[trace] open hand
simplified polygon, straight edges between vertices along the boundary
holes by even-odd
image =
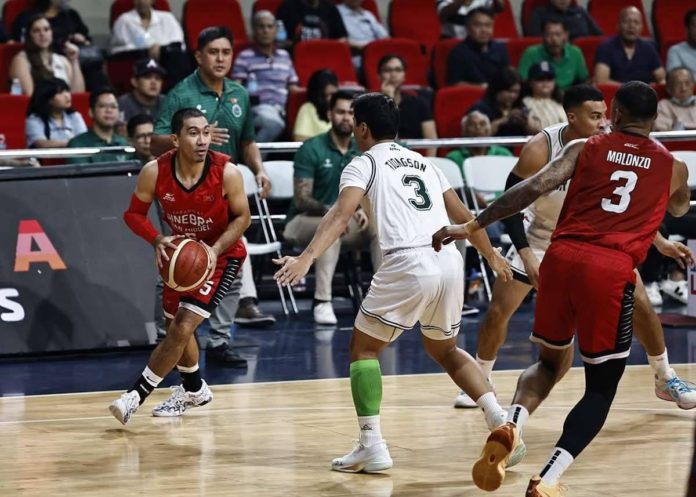
[[[308,272],[311,265],[311,262],[300,256],[300,257],[285,256],[278,259],[273,259],[273,263],[282,267],[274,274],[274,279],[282,285],[292,285],[298,283]]]
[[[507,282],[512,280],[513,276],[512,271],[507,260],[501,255],[501,248],[494,248],[493,254],[487,261],[491,268],[502,281]]]
[[[174,240],[181,238],[186,238],[182,235],[173,235],[171,236],[159,236],[155,241],[155,250],[156,260],[158,268],[162,268],[164,264],[164,261],[169,261],[169,257],[166,253],[165,249],[168,248],[175,250],[178,246],[173,243]]]
[[[696,260],[693,253],[689,248],[689,247],[680,242],[665,240],[664,242],[656,245],[656,247],[661,254],[676,260],[679,265],[682,269],[691,268],[696,265]]]
[[[438,253],[442,248],[442,246],[449,244],[456,240],[460,240],[467,239],[475,231],[471,221],[464,224],[458,225],[452,225],[446,226],[437,231],[432,237],[432,246]]]
[[[210,125],[211,140],[211,144],[220,146],[228,143],[230,138],[229,129],[225,128],[218,127],[218,121],[216,121]]]

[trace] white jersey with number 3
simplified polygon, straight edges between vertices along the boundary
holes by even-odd
[[[385,253],[398,249],[430,246],[433,233],[449,223],[444,202],[443,193],[451,188],[447,180],[437,167],[419,153],[409,150],[393,142],[376,144],[370,150],[355,158],[346,166],[341,175],[340,190],[349,187],[357,187],[365,190],[365,196],[368,200],[377,226],[379,240],[381,249]]]

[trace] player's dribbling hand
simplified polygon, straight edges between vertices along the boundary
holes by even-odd
[[[220,146],[228,143],[230,137],[229,130],[225,128],[218,127],[218,121],[216,121],[210,125],[211,140],[211,144]]]
[[[174,250],[178,247],[173,244],[173,240],[180,238],[184,238],[184,235],[161,236],[161,234],[155,241],[154,245],[155,249],[156,260],[158,268],[162,268],[165,261],[169,261],[169,257],[166,253],[165,248],[170,248]]]
[[[493,255],[486,259],[492,270],[496,273],[497,277],[502,279],[503,282],[507,282],[512,280],[513,276],[512,271],[507,260],[501,255],[501,248],[493,248]]]
[[[311,259],[309,261],[302,257],[285,256],[278,259],[272,259],[273,263],[282,267],[274,274],[274,279],[282,285],[292,285],[298,283],[308,272],[311,265]]]
[[[682,269],[691,268],[696,265],[696,260],[693,253],[689,248],[689,247],[680,242],[666,240],[662,243],[655,245],[658,251],[663,255],[671,258],[677,261],[677,262]]]
[[[467,239],[475,230],[472,224],[473,220],[464,224],[445,226],[433,234],[431,245],[438,253],[442,248],[443,245],[447,245],[457,240]]]

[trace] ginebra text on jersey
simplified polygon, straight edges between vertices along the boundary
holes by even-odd
[[[201,232],[208,231],[213,224],[213,220],[210,218],[204,218],[195,213],[183,213],[179,214],[167,213],[165,214],[167,222],[177,231],[190,232]]]

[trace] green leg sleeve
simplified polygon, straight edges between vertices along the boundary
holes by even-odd
[[[379,414],[382,397],[382,388],[381,373],[379,361],[375,359],[369,360],[359,360],[351,363],[350,368],[351,389],[354,402],[358,416],[371,416]]]

